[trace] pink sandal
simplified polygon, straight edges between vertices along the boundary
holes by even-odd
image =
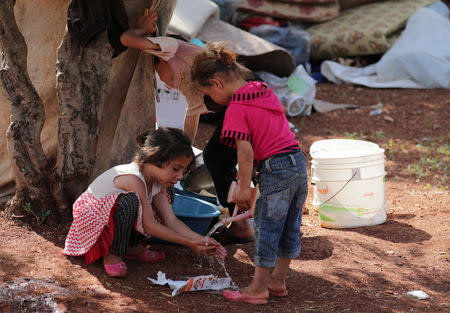
[[[222,294],[224,298],[230,301],[237,302],[244,302],[254,304],[267,304],[267,299],[258,298],[244,295],[238,290],[237,291],[229,290],[223,290]]]
[[[109,265],[105,264],[104,265],[105,270],[108,276],[113,277],[122,278],[127,276],[127,268],[126,264],[122,261],[121,262],[114,264]]]
[[[128,255],[124,257],[127,259],[145,263],[155,263],[162,262],[165,258],[165,253],[163,252],[149,250],[145,250],[144,252],[138,254]]]

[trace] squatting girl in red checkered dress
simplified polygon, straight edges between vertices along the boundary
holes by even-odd
[[[126,277],[128,268],[122,259],[131,259],[136,261],[153,263],[163,261],[165,257],[164,252],[147,250],[140,243],[147,237],[153,236],[189,247],[197,253],[217,256],[223,258],[227,251],[218,243],[210,238],[206,239],[193,231],[175,216],[168,200],[167,188],[177,183],[183,176],[184,171],[190,169],[193,165],[194,155],[189,138],[179,130],[171,128],[159,128],[150,136],[140,138],[142,144],[131,163],[116,166],[108,170],[95,179],[88,188],[76,201],[73,206],[73,221],[65,243],[64,254],[74,256],[84,255],[87,265],[102,257],[107,276],[116,277]]]

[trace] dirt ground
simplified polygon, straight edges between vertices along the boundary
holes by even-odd
[[[303,233],[301,255],[292,262],[287,285],[289,295],[285,298],[269,298],[269,304],[262,306],[226,302],[218,292],[191,292],[171,297],[169,287],[153,285],[146,277],[156,278],[157,272],[162,270],[170,278],[207,274],[225,275],[221,266],[209,259],[195,255],[187,248],[154,244],[153,248],[166,251],[167,260],[160,264],[139,264],[128,261],[129,275],[126,279],[115,279],[107,277],[100,262],[86,266],[81,258],[67,257],[60,254],[69,225],[32,227],[0,218],[0,312],[217,312],[224,310],[233,312],[450,312],[450,275],[449,271],[450,237],[449,157],[450,127],[450,90],[423,90],[371,89],[348,85],[319,84],[316,98],[333,102],[359,105],[360,109],[339,111],[289,119],[300,129],[296,136],[307,153],[313,141],[329,138],[355,138],[373,141],[386,150],[386,200],[387,222],[381,225],[349,229],[332,230],[321,227],[316,206],[312,206],[312,187],[309,193],[301,229]],[[249,244],[227,246],[226,268],[237,286],[246,286],[253,274],[253,245]],[[201,124],[195,146],[202,148],[213,129],[213,125]],[[421,290],[430,295],[428,299],[420,300],[405,295],[410,290]],[[379,102],[383,105],[381,116],[369,114]],[[308,155],[308,170],[311,159]]]

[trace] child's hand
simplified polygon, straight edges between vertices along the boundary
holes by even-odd
[[[208,253],[208,255],[217,257],[221,259],[224,259],[227,253],[226,249],[219,243],[215,240],[214,239],[209,237],[205,237],[205,241],[207,245],[214,246],[215,248],[215,250],[211,251],[209,251],[213,253]]]
[[[213,239],[212,238],[208,238],[205,240],[194,240],[190,246],[197,254],[203,254],[211,256],[214,256],[223,259],[225,258],[227,252],[226,251],[220,244]]]
[[[235,200],[236,205],[239,207],[239,211],[241,212],[246,211],[251,209],[251,201],[252,191],[250,187],[244,188],[241,185],[239,189],[236,193]]]
[[[146,9],[143,15],[139,17],[138,21],[137,26],[145,31],[146,34],[151,34],[157,31],[157,27],[156,22],[158,18],[158,17],[155,11],[154,11],[149,14],[149,10],[147,9]]]
[[[201,240],[193,239],[190,245],[188,246],[192,249],[198,254],[208,254],[208,255],[212,253],[216,250],[216,246],[208,244],[208,242],[203,240]]]
[[[208,253],[209,256],[213,256],[222,259],[222,260],[225,259],[227,253],[226,249],[221,246],[212,251],[212,253]]]

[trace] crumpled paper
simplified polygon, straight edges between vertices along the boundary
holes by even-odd
[[[158,271],[156,280],[149,277],[146,278],[153,283],[159,285],[164,285],[168,284],[171,289],[173,290],[171,295],[175,296],[183,292],[197,291],[204,290],[221,290],[230,287],[231,278],[220,278],[214,275],[207,275],[191,277],[184,280],[177,280],[177,281],[166,278],[166,274],[160,271]]]
[[[408,296],[416,298],[421,300],[430,298],[430,296],[428,294],[421,290],[412,290],[414,291],[409,291],[406,293]]]

